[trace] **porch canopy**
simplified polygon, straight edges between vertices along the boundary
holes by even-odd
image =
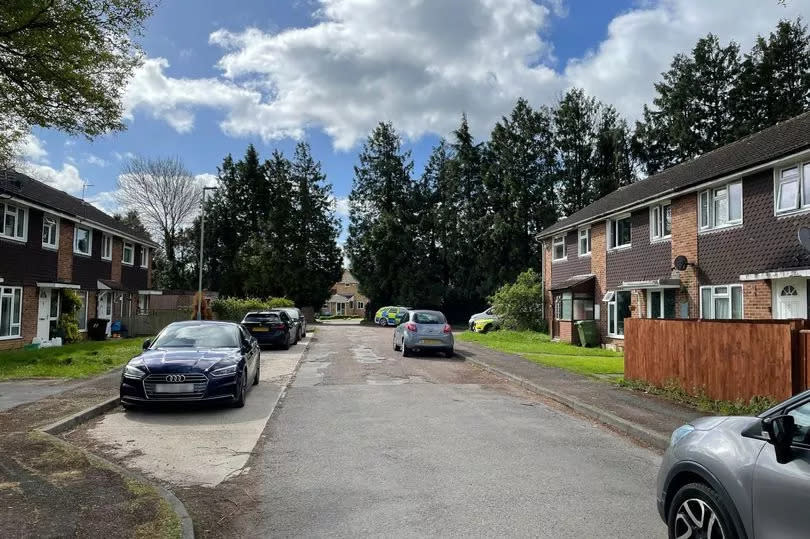
[[[622,291],[648,289],[655,289],[680,288],[681,284],[680,279],[666,278],[657,279],[638,281],[625,281],[615,288],[617,290]]]
[[[587,284],[592,284],[596,276],[592,274],[585,274],[571,277],[550,287],[551,292],[559,292],[576,288],[578,289],[587,288]],[[591,293],[593,289],[591,286]]]

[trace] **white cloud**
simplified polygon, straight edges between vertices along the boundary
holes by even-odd
[[[120,161],[126,159],[132,159],[136,156],[135,155],[134,153],[128,151],[124,152],[119,152],[115,151],[114,150],[113,155],[116,159]]]
[[[88,202],[97,208],[111,215],[115,213],[120,213],[122,209],[116,198],[114,191],[103,191],[87,197]]]
[[[61,169],[57,169],[45,164],[41,164],[29,162],[26,162],[16,166],[19,171],[35,179],[45,183],[57,189],[62,190],[76,196],[81,194],[84,185],[84,181],[81,177],[78,169],[75,165],[67,163],[63,163]]]
[[[202,187],[219,187],[219,181],[217,175],[210,173],[202,173],[194,176],[194,177],[198,184]]]
[[[89,164],[101,167],[105,167],[108,163],[103,159],[93,154],[87,154],[85,161]]]
[[[335,197],[333,201],[334,206],[335,210],[337,216],[342,217],[347,217],[349,214],[349,202],[348,197]]]
[[[29,133],[18,143],[15,152],[19,160],[35,162],[47,163],[47,157],[48,153],[45,147],[45,143],[32,133]]]
[[[724,42],[735,38],[746,50],[757,33],[768,33],[780,18],[810,17],[807,5],[791,1],[785,9],[774,0],[646,0],[610,21],[607,38],[582,58],[570,60],[561,73],[550,67],[554,47],[543,37],[553,17],[567,14],[563,0],[468,0],[460,10],[456,0],[318,0],[314,25],[277,31],[248,28],[239,31],[215,30],[208,41],[225,51],[217,64],[221,76],[198,79],[171,77],[166,58],[148,58],[128,87],[124,106],[130,120],[139,109],[165,121],[181,134],[193,130],[196,108],[212,108],[222,112],[221,129],[230,136],[260,136],[266,141],[287,137],[300,138],[307,129],[321,129],[330,136],[336,149],[348,149],[364,138],[377,122],[390,119],[402,133],[414,139],[429,132],[445,136],[457,127],[460,114],[466,111],[475,134],[485,136],[499,117],[509,111],[519,95],[536,104],[552,104],[565,88],[578,85],[632,117],[639,116],[642,104],[651,100],[654,82],[668,66],[674,54],[689,50],[698,38],[712,31]]]

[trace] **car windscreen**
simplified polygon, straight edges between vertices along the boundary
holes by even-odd
[[[298,319],[299,316],[298,312],[294,309],[283,309],[290,317],[294,319]]]
[[[151,348],[239,348],[240,342],[238,330],[236,326],[204,324],[180,324],[167,326],[156,338]]]
[[[413,321],[418,324],[444,324],[445,320],[444,316],[440,313],[436,312],[418,312],[414,314]]]
[[[252,313],[245,316],[244,323],[275,323],[280,321],[279,315],[275,313]]]

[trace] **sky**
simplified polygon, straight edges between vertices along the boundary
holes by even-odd
[[[146,56],[127,86],[124,102],[126,130],[91,140],[36,128],[20,148],[21,168],[37,179],[86,199],[109,212],[117,210],[114,194],[122,164],[132,156],[178,156],[201,183],[213,186],[218,165],[228,153],[240,158],[251,142],[265,158],[276,148],[291,156],[297,140],[307,140],[334,188],[337,210],[344,224],[358,150],[374,125],[390,120],[404,137],[405,148],[411,150],[419,175],[432,146],[457,127],[462,113],[466,113],[475,137],[484,139],[501,116],[508,114],[518,97],[525,97],[533,105],[554,104],[567,88],[577,86],[616,108],[632,122],[654,95],[653,85],[677,53],[688,52],[699,38],[712,31],[724,43],[735,39],[746,52],[758,34],[767,35],[781,18],[810,20],[809,0],[697,0],[232,0],[163,0],[147,23],[141,43]]]

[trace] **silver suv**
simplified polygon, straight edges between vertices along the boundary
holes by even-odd
[[[718,539],[744,538],[753,539],[777,537],[810,537],[810,391],[806,391],[776,406],[757,417],[707,417],[698,419],[675,430],[659,471],[657,491],[659,513],[667,524],[670,538],[695,538]]]

